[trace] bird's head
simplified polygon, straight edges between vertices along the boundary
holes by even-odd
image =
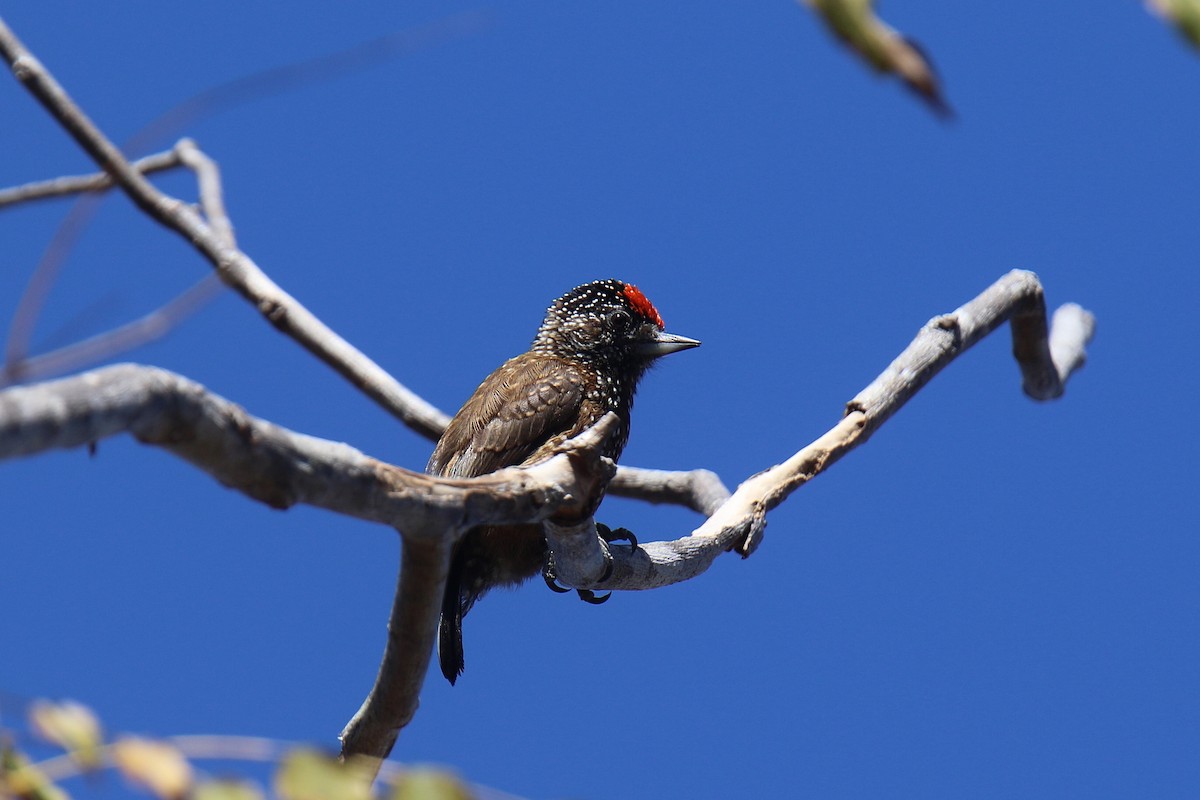
[[[552,304],[534,342],[534,350],[562,357],[587,361],[596,360],[609,363],[648,362],[663,355],[698,346],[700,341],[664,332],[662,318],[652,303],[637,287],[619,280],[612,279],[592,282],[572,289]]]

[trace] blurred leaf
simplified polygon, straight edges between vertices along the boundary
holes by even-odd
[[[249,782],[234,780],[212,780],[197,784],[190,796],[189,800],[264,800],[263,792],[256,786]]]
[[[170,743],[132,737],[117,740],[111,747],[113,763],[129,780],[145,788],[151,793],[164,800],[175,800],[185,795],[192,786],[193,778],[191,765],[179,749]]]
[[[369,800],[371,796],[370,787],[373,771],[351,764],[347,765],[323,753],[311,750],[296,750],[285,756],[275,776],[274,783],[275,792],[285,800]]]
[[[1148,8],[1162,17],[1175,27],[1180,34],[1195,48],[1200,49],[1200,0],[1147,0]]]
[[[829,29],[846,45],[857,53],[877,72],[896,75],[937,113],[945,118],[953,115],[952,111],[942,96],[938,80],[931,63],[917,43],[899,33],[876,16],[873,11],[874,0],[797,0],[811,8],[822,17]]]
[[[0,798],[17,798],[21,800],[69,800],[69,796],[34,766],[6,740],[0,742]]]
[[[103,743],[103,734],[99,720],[91,709],[77,702],[68,700],[57,703],[45,700],[37,700],[31,704],[28,714],[29,723],[34,734],[47,741],[62,747],[82,767],[93,769],[101,765],[100,749]]]
[[[389,800],[471,800],[474,796],[468,788],[455,776],[445,771],[428,768],[420,768],[407,771],[397,779],[389,796]]]

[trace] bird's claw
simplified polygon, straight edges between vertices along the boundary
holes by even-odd
[[[611,591],[601,596],[596,595],[594,592],[584,589],[577,590],[580,600],[593,605],[599,605],[604,603],[609,600],[612,595]]]
[[[638,542],[636,537],[633,532],[625,528],[621,527],[613,529],[608,526],[601,523],[596,523],[597,534],[606,542],[610,543],[617,541],[625,540],[629,542],[631,547],[631,554],[638,550]]]
[[[572,590],[558,585],[552,560],[547,560],[542,569],[542,577],[548,588],[557,593],[567,593]],[[611,591],[603,595],[598,595],[589,589],[575,589],[581,601],[594,605],[604,604],[612,595]],[[603,583],[612,576],[614,561],[606,546],[603,551],[606,562],[605,571],[597,583]]]
[[[569,593],[571,590],[557,584],[556,577],[554,573],[552,563],[548,561],[543,567],[542,572],[542,577],[549,589],[556,593]]]

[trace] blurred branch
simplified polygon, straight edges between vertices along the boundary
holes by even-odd
[[[112,770],[153,797],[169,800],[184,798],[227,798],[231,800],[260,800],[267,796],[249,776],[230,773],[228,764],[220,766],[221,777],[213,778],[196,761],[212,760],[274,764],[272,783],[279,797],[371,798],[375,796],[362,784],[374,765],[360,760],[342,765],[325,753],[297,743],[259,737],[215,735],[181,735],[152,739],[138,735],[106,733],[96,712],[74,701],[25,700],[24,722],[33,738],[59,752],[35,762],[25,751],[19,726],[22,719],[0,720],[0,798],[30,800],[68,800],[61,783],[82,776],[94,780],[103,770]],[[452,774],[419,766],[392,764],[378,776],[386,788],[382,796],[398,798],[463,798],[475,795]],[[479,796],[500,796],[496,790],[476,784]]]
[[[11,323],[4,353],[3,384],[19,381],[23,376],[36,377],[47,373],[27,373],[29,350],[37,320],[69,252],[73,249],[98,206],[99,200],[96,195],[116,186],[111,176],[103,173],[55,179],[5,190],[0,194],[6,201],[0,204],[0,208],[22,202],[82,192],[89,194],[76,202],[59,226],[33,272],[19,302]],[[178,150],[174,148],[168,152],[152,155],[135,162],[130,166],[147,173],[157,170],[157,166],[167,169],[182,163]]]
[[[134,153],[149,147],[161,139],[176,134],[205,116],[303,86],[337,78],[449,39],[477,32],[489,24],[488,16],[482,11],[467,11],[447,16],[424,25],[387,34],[333,53],[252,73],[207,89],[178,104],[144,126],[125,143],[124,151]],[[99,206],[99,198],[85,196],[75,202],[55,233],[33,272],[14,315],[5,349],[5,367],[11,383],[19,376],[36,377],[23,371],[22,364],[28,356],[36,322],[67,259]],[[42,184],[32,191],[49,198],[53,193],[77,191],[69,184],[59,188]],[[101,181],[112,187],[112,179],[106,173]],[[140,342],[123,342],[123,347],[131,348]],[[99,353],[99,348],[87,348],[88,353]],[[140,169],[144,159],[133,164]]]
[[[11,351],[0,373],[0,387],[27,380],[57,374],[79,368],[162,337],[220,293],[221,284],[216,274],[210,274],[161,307],[134,321],[89,338],[32,358],[21,358]],[[202,153],[190,139],[183,139],[171,150],[131,164],[142,172],[182,165],[189,167],[197,176],[201,210],[215,236],[228,247],[236,246],[233,229],[226,212],[219,173],[214,162]],[[104,191],[116,185],[105,172],[93,175],[59,179],[23,186],[11,191],[25,196],[13,202],[49,196],[52,191],[61,194],[71,191]],[[13,330],[29,331],[33,321],[24,320],[19,307]],[[24,350],[25,338],[13,335],[9,345]],[[36,312],[37,305],[25,307]]]
[[[480,10],[467,10],[445,16],[420,25],[393,32],[355,44],[342,50],[288,64],[269,68],[225,82],[202,91],[175,106],[147,125],[127,143],[126,149],[135,152],[165,138],[177,135],[200,119],[225,110],[307,86],[335,80],[350,74],[453,39],[479,33],[492,24],[490,13]]]
[[[138,319],[102,333],[57,349],[5,365],[0,371],[0,388],[20,382],[44,378],[76,370],[163,337],[217,296],[224,287],[216,274],[209,274],[169,302]]]
[[[1174,27],[1179,34],[1195,49],[1200,49],[1200,0],[1146,0],[1147,7]]]
[[[815,11],[834,35],[877,73],[896,75],[904,85],[924,101],[935,113],[944,118],[953,117],[953,111],[945,101],[933,66],[923,49],[916,41],[900,33],[881,20],[873,11],[874,0],[798,0]]]

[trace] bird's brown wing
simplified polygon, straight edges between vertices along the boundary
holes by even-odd
[[[581,413],[586,394],[583,375],[571,363],[526,355],[505,363],[485,379],[448,426],[435,449],[426,470],[432,474],[455,477],[472,477],[539,458],[540,452],[577,431],[586,415]],[[463,670],[462,618],[487,588],[498,583],[515,582],[535,573],[543,559],[544,544],[539,526],[510,526],[472,530],[456,546],[443,598],[438,648],[441,670],[452,685]]]
[[[431,474],[455,477],[473,477],[528,461],[542,449],[579,432],[581,420],[580,408],[585,399],[586,389],[582,373],[570,363],[555,358],[532,358],[527,355],[508,361],[485,379],[451,422],[435,449],[427,468]],[[517,395],[512,388],[528,387]]]

